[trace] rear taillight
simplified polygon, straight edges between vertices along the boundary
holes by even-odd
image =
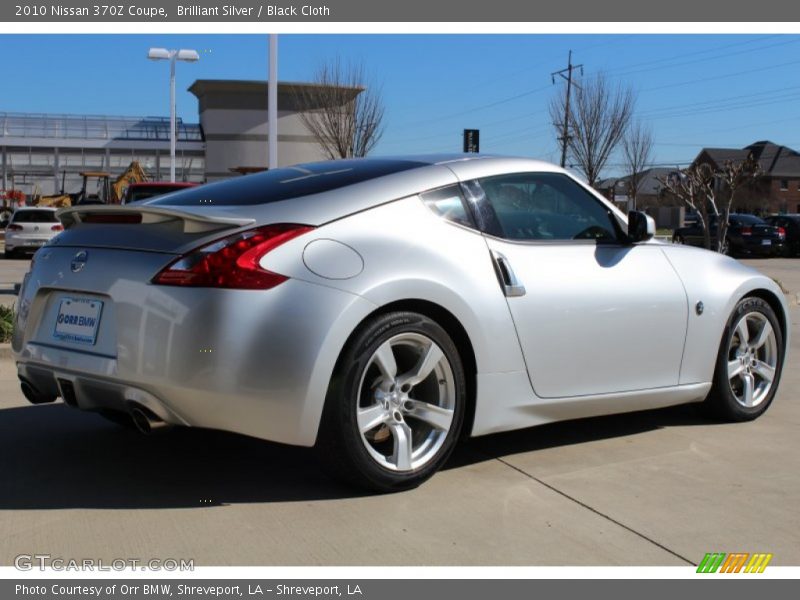
[[[10,231],[23,231],[23,226],[16,224],[11,224],[7,226],[7,230]]]
[[[51,228],[52,231],[56,231],[59,232],[64,230],[63,226],[60,224],[56,224],[58,225],[53,225]]]
[[[781,237],[785,237],[786,233],[785,228],[781,227],[778,227],[777,230],[778,236]]]
[[[741,233],[743,236],[747,236],[752,235],[752,228],[750,227],[744,227],[741,229]]]
[[[268,289],[274,287],[287,280],[288,277],[261,268],[258,263],[267,253],[288,241],[313,229],[313,227],[295,224],[277,224],[257,228],[230,236],[193,251],[181,257],[162,270],[153,280],[154,284],[196,287],[205,287],[247,289]]]

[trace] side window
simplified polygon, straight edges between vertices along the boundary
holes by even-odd
[[[447,220],[467,227],[474,228],[475,226],[463,200],[460,189],[457,185],[453,185],[419,194],[424,204],[437,215]]]
[[[550,241],[561,240],[589,240],[614,241],[618,239],[616,227],[609,209],[567,176],[555,173],[524,173],[485,178],[478,180],[497,216],[502,237],[509,239]]]

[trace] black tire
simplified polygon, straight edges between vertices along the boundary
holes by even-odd
[[[736,305],[726,325],[719,348],[712,388],[703,405],[704,412],[710,416],[727,421],[747,421],[756,419],[768,409],[777,391],[782,370],[784,354],[784,341],[778,320],[772,308],[765,300],[755,297],[746,297]],[[762,400],[756,405],[751,407],[745,406],[738,401],[728,377],[728,364],[730,357],[732,339],[736,336],[735,327],[744,316],[751,313],[757,313],[764,316],[774,331],[777,360],[771,386]]]
[[[323,460],[337,476],[359,487],[378,492],[395,492],[417,487],[444,465],[459,438],[464,418],[466,399],[466,380],[461,358],[455,345],[445,330],[426,316],[411,312],[393,312],[377,316],[364,324],[354,335],[341,355],[328,392],[317,447]],[[427,462],[410,470],[398,471],[387,467],[369,453],[366,435],[359,430],[357,413],[365,398],[371,402],[372,394],[366,395],[362,383],[376,366],[372,361],[379,347],[403,335],[420,335],[438,345],[450,370],[454,392],[448,395],[452,406],[452,420],[448,430],[440,434],[443,441]],[[420,389],[433,385],[439,391],[444,382],[432,373],[419,383]],[[404,371],[399,360],[397,366],[397,381]],[[410,412],[408,423],[426,423],[414,421]]]
[[[720,251],[720,253],[733,258],[737,257],[737,253],[734,248],[729,239],[725,243]]]
[[[673,244],[685,245],[685,241],[683,237],[680,235],[675,235],[673,238]]]
[[[12,259],[16,257],[16,251],[14,250],[5,249],[4,252],[4,258],[7,259]]]

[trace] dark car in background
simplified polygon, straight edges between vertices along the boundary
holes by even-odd
[[[764,219],[769,224],[784,230],[785,234],[785,239],[783,255],[791,257],[800,256],[800,214],[783,214],[779,215],[773,215]]]
[[[174,192],[197,186],[199,184],[186,182],[137,182],[129,185],[126,190],[121,200],[121,204],[127,204],[133,202],[137,202]]]
[[[767,257],[780,255],[784,252],[785,236],[785,231],[753,215],[745,214],[730,214],[726,236],[726,254],[733,256],[760,256]],[[673,234],[673,243],[684,244],[700,247],[704,247],[704,239],[703,230],[699,221],[689,226],[678,228]],[[710,231],[712,247],[716,246],[718,235],[718,220],[716,216],[710,216]]]

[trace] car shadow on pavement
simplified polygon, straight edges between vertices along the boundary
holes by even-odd
[[[720,422],[711,420],[700,412],[698,404],[686,404],[667,408],[558,422],[545,425],[473,438],[458,447],[445,468],[455,468],[522,453],[577,444],[585,444],[606,439],[619,438],[675,426],[713,425]]]
[[[108,422],[100,416],[77,411],[60,404],[0,409],[0,480],[0,510],[87,508],[113,509],[128,508],[180,508],[222,506],[228,504],[323,500],[364,496],[365,492],[339,482],[326,473],[311,449],[286,446],[238,435],[202,429],[177,429],[161,435],[146,436]],[[459,445],[445,468],[452,469],[518,453],[626,436],[670,426],[709,424],[691,405],[666,409],[565,422],[478,438]]]
[[[98,415],[80,412],[59,403],[49,405],[18,407],[0,410],[0,510],[84,508],[177,508],[218,506],[228,504],[330,499],[361,496],[363,492],[338,482],[326,473],[310,449],[291,447],[233,434],[202,429],[178,428],[163,434],[148,436],[111,423]]]

